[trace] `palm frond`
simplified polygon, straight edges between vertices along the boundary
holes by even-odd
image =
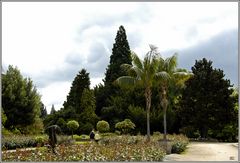
[[[165,71],[160,71],[162,72],[158,72],[155,74],[157,79],[165,81],[167,81],[171,79],[171,76]]]
[[[131,55],[132,59],[133,65],[141,69],[143,69],[143,65],[141,60],[137,55],[136,53],[132,51]]]
[[[128,72],[133,66],[130,64],[122,64],[120,67],[122,70],[128,73]]]
[[[174,55],[170,57],[165,60],[165,65],[164,65],[166,70],[170,73],[170,72],[174,72],[177,66],[177,53],[174,54]]]
[[[117,78],[114,82],[114,84],[120,85],[122,87],[130,87],[134,85],[136,81],[134,77],[128,76],[124,76]]]

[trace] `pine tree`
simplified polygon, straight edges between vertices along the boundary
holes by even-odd
[[[182,125],[186,127],[187,126],[192,126],[197,131],[198,129],[202,137],[206,138],[209,130],[215,131],[219,130],[220,132],[226,124],[230,123],[234,116],[234,98],[231,97],[233,90],[228,88],[232,86],[229,80],[224,79],[224,74],[222,70],[218,69],[213,69],[212,65],[212,61],[207,61],[204,57],[202,60],[196,61],[195,65],[192,67],[192,71],[195,75],[186,82],[186,88],[183,92],[182,97],[180,111],[178,114],[182,117]]]
[[[44,119],[47,115],[47,111],[46,108],[42,102],[41,101],[40,114],[40,118]]]
[[[104,82],[104,87],[100,86],[95,88],[95,93],[97,105],[96,110],[96,112],[99,116],[102,108],[111,105],[106,101],[110,101],[110,97],[112,96],[121,95],[119,96],[124,96],[121,92],[120,88],[117,86],[113,85],[113,83],[118,77],[123,76],[128,74],[119,67],[123,64],[128,63],[126,64],[131,64],[132,60],[131,57],[131,53],[129,45],[127,38],[126,32],[123,26],[120,26],[115,39],[115,44],[114,42],[112,50],[112,54],[110,57],[110,63],[107,68],[106,70]]]
[[[5,75],[3,76],[2,77],[2,106],[4,109],[7,119],[5,126],[7,128],[14,127],[23,128],[30,125],[34,124],[37,119],[39,118],[40,114],[40,96],[37,91],[36,88],[30,78],[23,78],[23,77],[17,67],[15,69],[13,66],[9,66],[7,71]]]
[[[80,105],[83,91],[85,88],[90,89],[90,82],[89,73],[87,73],[85,69],[82,69],[77,75],[72,83],[72,85],[70,89],[70,91],[67,97],[67,101],[64,102],[64,109],[67,109],[71,107],[75,109],[76,113],[80,113],[81,112],[81,108]]]
[[[79,129],[81,132],[89,133],[93,128],[96,124],[96,123],[99,119],[95,113],[96,103],[95,97],[93,91],[88,89],[84,89],[81,100],[81,108],[82,110],[80,114],[79,115],[79,120],[78,118],[79,124],[83,124],[79,127]],[[87,127],[90,126],[90,128]]]
[[[131,53],[129,45],[127,39],[126,32],[123,26],[120,26],[115,39],[115,43],[113,45],[112,54],[110,57],[110,63],[106,71],[104,83],[106,85],[110,84],[111,85],[113,81],[115,81],[118,77],[126,75],[128,75],[119,67],[123,64],[131,64],[132,59],[131,58]]]
[[[55,114],[56,112],[54,105],[52,103],[52,105],[51,109],[50,114]]]

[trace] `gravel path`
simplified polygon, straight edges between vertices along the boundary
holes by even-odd
[[[237,143],[221,143],[203,142],[191,142],[188,146],[187,150],[182,154],[171,154],[166,156],[164,160],[165,161],[238,161],[238,147]]]

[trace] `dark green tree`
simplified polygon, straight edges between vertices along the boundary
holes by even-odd
[[[123,26],[120,26],[118,32],[117,30],[117,35],[115,39],[115,43],[113,45],[112,54],[110,57],[110,63],[106,71],[104,84],[106,85],[109,84],[111,85],[113,81],[115,81],[119,76],[123,76],[126,75],[126,72],[121,69],[120,68],[121,64],[125,63],[127,64],[131,64],[132,59],[131,58],[131,53],[129,45],[127,39],[126,32]]]
[[[234,118],[234,98],[230,97],[233,91],[234,90],[230,89],[231,85],[229,80],[224,79],[224,74],[222,70],[218,69],[213,69],[212,65],[212,61],[208,61],[207,59],[203,58],[202,60],[196,61],[192,69],[194,76],[189,79],[186,83],[186,89],[183,91],[180,110],[178,114],[182,117],[182,125],[185,127],[192,127],[195,131],[199,130],[201,137],[206,138],[210,131],[217,131],[219,134],[227,123],[228,125]]]
[[[43,103],[41,101],[40,114],[40,118],[44,119],[47,115],[47,110]]]
[[[13,67],[14,66],[9,66],[7,71],[5,75],[3,76],[2,77],[2,106],[4,109],[7,119],[5,126],[7,128],[13,127],[22,128],[34,124],[37,119],[39,118],[40,114],[40,106],[41,108],[40,100],[41,100],[40,96],[37,91],[36,88],[30,78],[23,78],[23,77],[18,69]]]
[[[97,91],[95,91],[96,101],[96,114],[97,112],[99,116],[103,107],[108,107],[112,105],[109,103],[111,100],[110,98],[113,96],[126,96],[121,91],[119,87],[120,86],[113,85],[113,83],[118,77],[123,76],[128,74],[125,71],[119,67],[124,63],[128,64],[131,64],[132,59],[131,58],[131,53],[129,45],[127,38],[126,32],[123,26],[120,26],[115,39],[115,43],[113,44],[112,53],[110,57],[110,62],[106,70],[104,82],[104,86],[105,87],[99,86]],[[120,108],[118,109],[122,109],[124,108]]]
[[[56,112],[54,105],[52,103],[52,105],[51,109],[50,114],[55,114]]]
[[[93,125],[94,127],[96,123],[99,120],[96,114],[95,115],[96,104],[95,97],[93,91],[85,88],[82,95],[81,102],[80,107],[81,105],[82,111],[80,114],[80,117],[79,122],[86,123],[88,122],[89,123]]]
[[[73,81],[71,86],[70,91],[67,97],[67,100],[66,100],[63,105],[65,110],[66,109],[72,108],[77,112],[75,113],[80,113],[81,111],[82,110],[80,105],[83,91],[86,87],[88,90],[90,86],[90,82],[89,73],[87,73],[85,69],[82,69],[77,75]]]

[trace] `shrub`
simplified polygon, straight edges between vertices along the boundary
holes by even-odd
[[[184,152],[187,146],[187,143],[179,141],[177,141],[173,143],[172,146],[172,153],[178,153],[179,154],[183,152],[183,150]]]
[[[162,134],[158,131],[154,132],[153,131],[153,136],[160,136]]]
[[[77,121],[73,120],[69,121],[68,120],[67,126],[72,132],[72,138],[73,136],[73,131],[77,129],[79,127],[79,123]]]
[[[125,134],[129,133],[130,131],[131,130],[132,130],[136,127],[134,123],[129,119],[125,119],[124,121],[116,123],[115,128],[121,130],[122,133]]]
[[[109,133],[101,133],[100,135],[103,137],[110,137],[108,136],[112,137],[110,136],[116,136],[117,134],[116,133],[112,133],[108,132]]]
[[[75,134],[74,136],[73,134],[73,139],[76,141],[81,141],[81,136]]]
[[[10,149],[23,148],[32,147],[36,147],[38,143],[37,138],[36,140],[35,136],[18,135],[11,135],[9,136],[4,136],[2,140],[2,148],[5,149],[9,150]]]
[[[104,133],[109,131],[110,127],[108,122],[103,120],[102,120],[98,122],[96,128],[97,126],[97,130],[101,133]]]
[[[88,135],[84,135],[84,134],[80,136],[81,140],[89,140],[90,138],[90,136]]]
[[[48,137],[46,136],[36,136],[35,139],[36,143],[40,145],[41,146],[43,146],[45,142],[49,141],[48,140]]]

